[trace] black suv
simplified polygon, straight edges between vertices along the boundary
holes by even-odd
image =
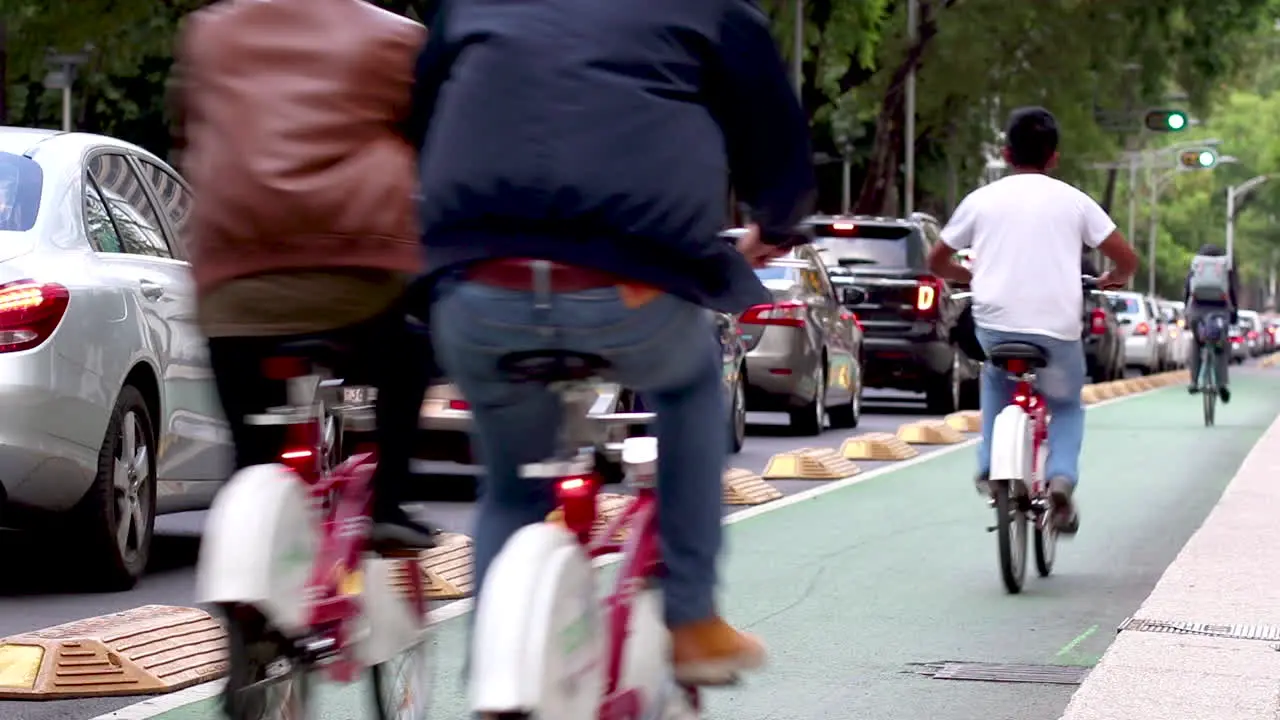
[[[981,364],[957,348],[952,334],[968,300],[953,300],[951,285],[930,274],[926,266],[929,249],[940,240],[937,221],[921,212],[904,219],[862,216],[824,216],[809,218],[815,242],[828,268],[833,284],[863,290],[862,302],[843,304],[856,315],[864,331],[865,366],[864,386],[924,392],[930,412],[941,413],[978,408],[978,376]]]

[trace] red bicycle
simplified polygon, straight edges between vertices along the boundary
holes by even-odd
[[[989,442],[991,462],[989,482],[997,522],[987,530],[997,533],[1002,581],[1010,594],[1021,593],[1025,579],[1028,524],[1034,526],[1034,552],[1039,576],[1046,577],[1052,572],[1059,534],[1054,519],[1054,506],[1045,475],[1046,447],[1050,415],[1047,405],[1035,388],[1036,371],[1048,363],[1047,353],[1039,346],[1021,342],[996,344],[988,353],[989,361],[1009,374],[1014,383],[1012,400],[996,417]],[[1090,276],[1082,276],[1082,286],[1087,293],[1097,291],[1097,279]]]
[[[416,557],[380,558],[369,552],[372,496],[370,482],[376,464],[375,453],[366,446],[346,457],[355,437],[373,431],[373,388],[344,386],[307,359],[328,349],[309,343],[291,348],[297,355],[268,362],[267,375],[288,383],[289,404],[245,419],[249,425],[282,427],[286,440],[278,464],[253,466],[237,472],[215,499],[206,527],[196,576],[200,601],[217,605],[225,619],[228,637],[229,666],[223,706],[230,720],[293,719],[308,717],[310,675],[318,671],[334,682],[353,682],[369,667],[373,681],[373,704],[379,720],[425,720],[431,669],[425,626],[427,607],[426,591]]]
[[[476,612],[472,641],[470,684],[472,710],[488,719],[553,718],[560,720],[637,720],[650,717],[698,717],[699,705],[697,690],[676,685],[670,670],[670,638],[663,619],[658,579],[662,566],[658,545],[655,485],[657,453],[656,437],[630,437],[619,443],[607,442],[610,427],[643,425],[655,417],[648,413],[588,414],[598,398],[594,380],[609,364],[599,356],[559,351],[512,354],[501,362],[511,379],[548,385],[562,397],[564,415],[559,452],[553,459],[522,467],[523,477],[554,483],[564,527],[542,522],[519,530],[507,543],[488,570]],[[596,459],[619,457],[633,496],[610,522],[600,521],[599,493],[603,483]],[[601,601],[596,592],[596,560],[620,553],[623,558],[609,594]]]

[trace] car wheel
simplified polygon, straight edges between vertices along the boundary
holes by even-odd
[[[74,519],[68,528],[76,543],[77,564],[89,572],[97,585],[104,589],[125,590],[133,587],[142,576],[148,561],[154,527],[156,506],[155,436],[151,418],[141,393],[133,386],[124,386],[108,423],[107,431],[99,455],[97,475],[89,491],[73,512]]]
[[[732,392],[730,412],[730,453],[737,453],[741,451],[745,443],[746,431],[745,382],[745,372],[740,371]]]
[[[790,424],[792,429],[797,435],[806,436],[818,436],[824,428],[826,416],[825,399],[825,362],[820,362],[818,366],[815,381],[815,397],[801,407],[790,411]]]
[[[932,379],[931,383],[926,391],[926,401],[929,412],[937,414],[946,414],[955,412],[960,408],[961,398],[960,357],[958,350],[953,347],[951,364],[946,372]]]
[[[860,379],[851,392],[851,396],[848,403],[835,408],[829,409],[828,414],[832,427],[840,429],[852,429],[857,427],[860,421],[863,389]]]

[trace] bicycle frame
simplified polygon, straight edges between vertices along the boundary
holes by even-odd
[[[1012,398],[1013,404],[1021,408],[1032,419],[1032,465],[1038,462],[1040,451],[1047,439],[1048,425],[1048,417],[1047,406],[1035,390],[1033,382],[1034,377],[1029,363],[1024,360],[1012,359],[1007,362],[1007,372],[1016,379]],[[1033,496],[1041,491],[1039,486],[1043,479],[1033,474],[1030,490]]]
[[[1216,354],[1220,352],[1228,352],[1219,341],[1205,344],[1201,349],[1201,363],[1199,375],[1197,379],[1197,387],[1202,389],[1208,387],[1217,388],[1219,379],[1217,375]],[[1212,379],[1212,383],[1206,382]]]
[[[635,498],[618,516],[597,532],[593,532],[597,516],[596,501],[601,484],[598,476],[594,475],[564,479],[557,485],[566,527],[577,536],[592,559],[620,552],[623,556],[622,566],[606,604],[608,614],[609,646],[605,697],[599,712],[599,720],[623,720],[638,718],[642,709],[637,689],[619,690],[627,638],[630,630],[632,608],[635,597],[657,573],[661,565],[657,537],[656,493],[652,487],[639,487]],[[624,531],[628,531],[623,542],[615,540]]]

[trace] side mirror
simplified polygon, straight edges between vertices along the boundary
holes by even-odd
[[[846,305],[857,305],[861,304],[867,300],[867,295],[866,291],[860,288],[852,286],[845,286],[837,289],[837,293],[841,304]]]

